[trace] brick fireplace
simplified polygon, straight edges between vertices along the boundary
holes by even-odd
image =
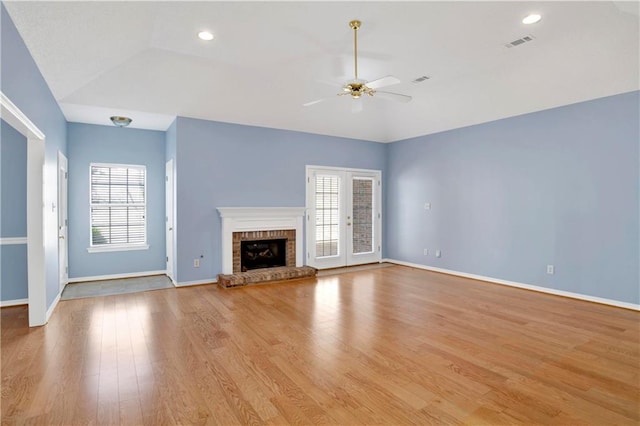
[[[222,274],[232,274],[242,272],[241,266],[240,251],[242,241],[254,241],[263,240],[286,239],[286,266],[303,267],[303,245],[302,241],[303,229],[304,207],[221,207],[217,208],[222,220]]]
[[[233,232],[232,256],[233,262],[233,273],[244,272],[253,269],[251,265],[247,265],[246,252],[248,246],[254,245],[260,247],[254,251],[258,256],[262,250],[272,255],[274,251],[268,247],[275,241],[283,241],[282,248],[284,249],[283,264],[276,266],[296,266],[296,230],[282,230]],[[243,259],[243,247],[245,245],[245,258]],[[260,262],[256,262],[258,267],[266,267],[261,265]],[[268,261],[264,264],[268,266]]]

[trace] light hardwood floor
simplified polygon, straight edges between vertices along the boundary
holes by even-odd
[[[47,327],[28,329],[26,307],[3,308],[1,312],[2,424],[288,424],[522,424],[640,424],[640,313],[636,312],[397,266],[306,280],[225,290],[213,285],[60,302]]]

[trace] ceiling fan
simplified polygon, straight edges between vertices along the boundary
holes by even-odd
[[[358,72],[357,33],[361,26],[361,21],[357,20],[353,20],[349,22],[349,27],[354,31],[354,79],[346,83],[342,88],[342,92],[337,94],[337,96],[343,96],[350,95],[353,100],[357,100],[366,95],[373,97],[375,95],[381,98],[406,103],[411,101],[412,97],[407,95],[377,90],[380,88],[400,83],[399,79],[393,76],[387,76],[368,82],[358,78]],[[353,104],[353,112],[358,112],[362,110],[362,102],[357,102]],[[330,98],[324,98],[305,103],[303,106],[310,106],[324,101]]]

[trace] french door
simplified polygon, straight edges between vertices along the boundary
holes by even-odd
[[[344,169],[307,166],[306,207],[306,216],[307,264],[322,269],[377,262],[381,261],[381,171]]]

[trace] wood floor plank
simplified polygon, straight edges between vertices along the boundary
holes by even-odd
[[[632,311],[398,266],[394,266],[302,280],[226,290],[213,285],[151,291],[143,293],[61,301],[46,327],[29,329],[26,306],[0,309],[1,424],[225,424],[485,424],[640,424],[640,312]]]

